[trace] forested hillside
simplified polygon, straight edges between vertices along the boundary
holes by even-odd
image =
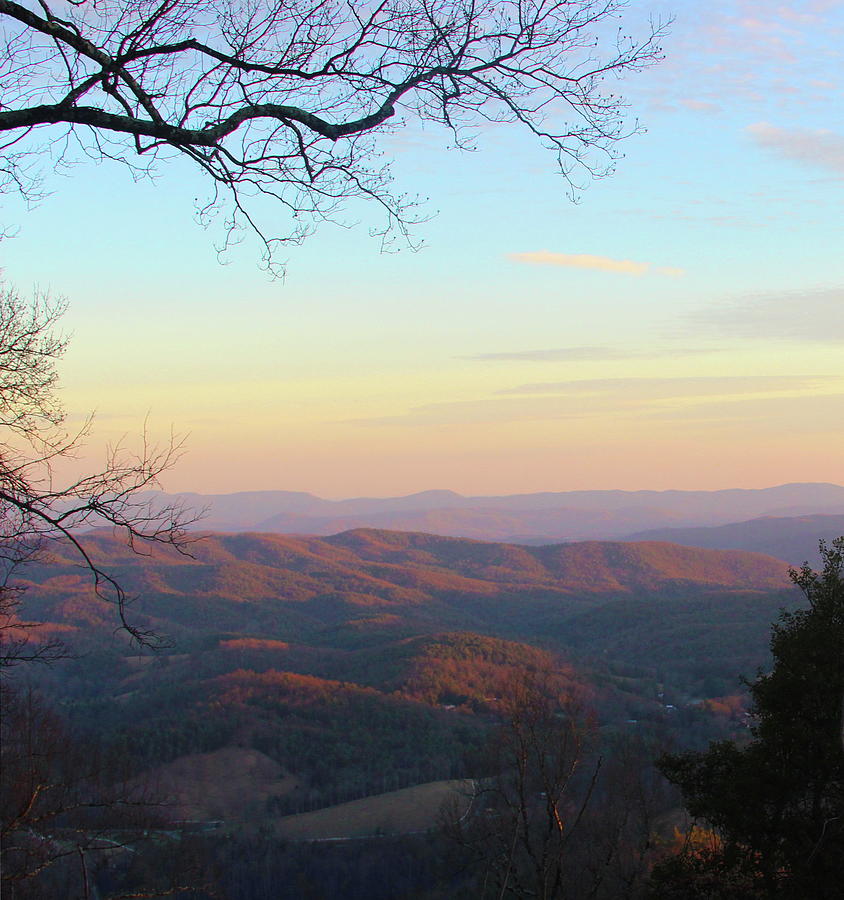
[[[420,803],[432,829],[439,821],[431,799],[455,791],[455,808],[468,808],[451,785],[480,784],[498,771],[489,744],[519,684],[537,678],[551,697],[565,697],[591,734],[587,757],[612,759],[638,746],[644,778],[659,746],[704,747],[707,739],[740,734],[746,727],[744,692],[739,677],[766,663],[767,625],[782,605],[794,602],[783,561],[758,554],[697,549],[662,543],[588,543],[538,547],[497,544],[411,533],[357,530],[325,538],[256,534],[209,534],[191,545],[190,557],[160,548],[138,557],[106,531],[89,535],[91,554],[137,598],[126,611],[132,622],[164,640],[158,652],[140,651],[115,632],[115,610],[95,595],[89,578],[66,548],[58,544],[25,571],[26,609],[45,635],[62,639],[74,657],[26,675],[82,742],[94,742],[129,765],[135,779],[168,798],[164,820],[201,822],[216,856],[230,852],[217,843],[256,836],[242,856],[255,864],[242,878],[257,878],[258,857],[275,839],[274,866],[298,866],[317,882],[309,855],[277,848],[297,833],[343,837],[356,821],[398,836],[418,829]],[[289,817],[354,801],[337,814],[295,821]],[[339,855],[337,863],[347,874],[358,865]],[[438,869],[418,873],[418,888]],[[667,816],[671,800],[657,803]]]

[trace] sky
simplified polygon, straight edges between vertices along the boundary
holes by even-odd
[[[186,453],[163,480],[164,488],[212,493],[273,489],[308,491],[325,497],[386,496],[438,488],[476,495],[584,489],[713,489],[811,481],[844,482],[844,1],[760,2],[756,0],[635,0],[626,17],[640,31],[650,15],[674,16],[662,64],[617,82],[644,131],[626,140],[614,175],[590,183],[573,204],[551,156],[514,128],[485,128],[473,152],[456,151],[442,132],[411,121],[380,141],[400,191],[428,198],[414,236],[423,247],[385,254],[368,234],[369,209],[350,209],[356,227],[324,226],[301,246],[288,248],[284,280],[272,279],[258,265],[259,249],[248,236],[220,262],[211,233],[197,224],[193,209],[208,187],[184,162],[161,165],[155,179],[135,182],[119,164],[87,163],[46,179],[48,195],[30,210],[14,197],[3,197],[2,222],[16,226],[16,236],[0,244],[4,279],[25,292],[38,288],[69,300],[64,325],[73,340],[61,367],[61,396],[73,428],[95,411],[92,433],[67,473],[100,464],[107,444],[133,445],[143,428],[161,442],[173,431],[185,437]]]

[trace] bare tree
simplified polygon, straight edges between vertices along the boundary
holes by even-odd
[[[498,704],[501,723],[491,743],[486,766],[491,774],[477,783],[470,817],[452,817],[445,830],[468,855],[474,868],[481,873],[477,895],[485,897],[533,897],[547,899],[563,897],[571,867],[570,843],[582,824],[601,768],[601,759],[593,754],[594,725],[567,685],[563,685],[553,671],[527,671],[515,674],[503,691]]]
[[[443,810],[442,825],[457,853],[456,863],[464,877],[474,875],[473,896],[493,898],[540,898],[544,900],[617,900],[641,896],[643,885],[653,860],[656,811],[666,807],[664,783],[652,769],[653,747],[628,740],[601,741],[595,719],[570,682],[551,667],[521,670],[508,681],[497,704],[500,723],[493,736],[485,763],[486,777],[475,780],[468,813],[457,802]]]
[[[152,644],[156,637],[132,624],[125,611],[129,598],[121,586],[88,551],[80,530],[86,526],[109,525],[119,529],[139,551],[145,542],[166,543],[183,550],[188,539],[186,528],[196,517],[180,505],[157,505],[144,490],[156,486],[158,476],[177,460],[182,444],[175,438],[159,449],[143,439],[141,449],[134,452],[119,446],[110,450],[103,470],[63,483],[54,472],[56,461],[73,455],[91,423],[74,433],[64,428],[64,412],[56,396],[56,362],[66,349],[66,340],[56,329],[65,305],[41,295],[27,301],[10,287],[0,285],[0,645],[0,665],[5,666],[27,660],[53,658],[60,649],[55,643],[31,647],[27,638],[33,624],[19,620],[20,589],[11,581],[15,571],[55,539],[69,542],[92,575],[97,594],[116,605],[121,626],[140,644]]]
[[[404,235],[419,215],[412,198],[392,192],[389,165],[381,162],[374,138],[413,120],[446,127],[459,147],[471,146],[479,129],[492,122],[519,126],[548,148],[571,186],[611,170],[619,140],[637,129],[626,121],[626,102],[609,89],[614,78],[658,61],[666,23],[650,21],[638,40],[621,31],[624,0],[225,0],[0,0],[3,40],[1,49],[0,176],[5,187],[38,197],[37,160],[46,152],[67,163],[79,154],[119,159],[143,172],[167,151],[185,156],[212,178],[212,196],[199,212],[205,219],[224,209],[226,241],[243,226],[260,235],[267,266],[281,242],[302,240],[320,220],[335,218],[346,201],[356,198],[375,200],[384,214],[378,233],[385,241]],[[284,230],[268,232],[260,223],[261,197],[281,202],[290,215]]]

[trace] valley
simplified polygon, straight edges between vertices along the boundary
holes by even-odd
[[[607,829],[615,766],[653,786],[646,821],[658,816],[667,841],[678,815],[676,798],[654,779],[653,760],[663,747],[702,749],[710,740],[747,735],[747,694],[740,678],[768,665],[768,628],[780,609],[800,602],[783,560],[756,552],[699,548],[657,541],[592,541],[538,546],[487,542],[420,533],[356,529],[325,537],[254,533],[197,533],[187,555],[157,546],[139,556],[105,529],[85,534],[86,551],[133,597],[125,612],[132,625],[161,639],[157,651],[133,646],[119,629],[114,606],[98,596],[71,547],[56,542],[23,571],[27,612],[45,636],[62,639],[71,657],[48,668],[28,668],[26,679],[61,715],[74,737],[124,761],[146,793],[165,799],[157,818],[162,836],[181,834],[216,859],[237,844],[244,863],[230,868],[255,888],[260,854],[272,854],[274,878],[297,872],[318,884],[338,874],[313,868],[319,848],[331,843],[337,867],[376,895],[370,870],[403,853],[451,855],[448,821],[478,829],[492,812],[489,792],[500,770],[490,755],[514,697],[527,684],[567,705],[590,736],[582,748],[584,766],[604,764],[591,828]],[[456,875],[433,866],[416,872],[413,891],[443,881],[454,887]],[[360,846],[356,857],[339,848],[345,841]]]
[[[741,693],[740,677],[765,664],[768,625],[780,607],[794,600],[783,561],[755,553],[697,549],[662,543],[587,543],[530,547],[409,533],[357,530],[325,538],[254,534],[207,534],[191,546],[191,557],[160,549],[138,557],[106,531],[88,535],[89,552],[138,598],[127,610],[131,622],[162,637],[166,646],[155,652],[132,650],[115,633],[115,609],[96,595],[70,550],[57,546],[27,570],[27,606],[49,635],[59,636],[77,657],[39,675],[42,684],[78,721],[103,733],[147,766],[171,765],[180,758],[245,747],[273,761],[289,790],[268,789],[267,775],[256,777],[251,818],[261,797],[268,816],[298,812],[418,783],[473,776],[467,756],[478,752],[505,686],[523,671],[553,670],[567,691],[596,709],[604,732],[639,730],[676,733],[685,744],[708,737],[703,700]],[[171,769],[164,782],[178,783]]]

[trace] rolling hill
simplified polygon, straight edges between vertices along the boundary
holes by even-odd
[[[333,628],[335,640],[385,632],[403,635],[445,630],[473,630],[509,637],[535,636],[584,609],[610,599],[684,597],[710,591],[775,591],[787,588],[786,565],[775,558],[747,552],[702,549],[658,542],[626,543],[596,542],[530,547],[390,531],[356,530],[325,538],[258,534],[209,534],[191,546],[191,558],[156,546],[147,555],[137,556],[110,533],[91,533],[86,540],[90,553],[133,594],[140,598],[131,612],[147,626],[181,640],[214,630],[303,642]],[[31,614],[55,625],[85,630],[113,627],[113,616],[107,604],[93,597],[91,584],[69,547],[56,545],[47,556],[27,570]]]
[[[26,613],[67,642],[75,657],[38,675],[41,686],[80,727],[107,736],[116,754],[133,759],[165,785],[184,784],[177,798],[178,816],[270,820],[422,783],[472,777],[500,695],[525,671],[553,672],[555,686],[594,710],[607,733],[636,727],[671,728],[683,739],[705,740],[713,734],[696,699],[739,692],[739,674],[749,674],[766,660],[769,625],[780,607],[794,601],[783,560],[755,553],[694,548],[661,542],[588,542],[543,546],[523,546],[415,533],[358,529],[326,537],[244,533],[206,534],[192,545],[190,558],[158,546],[139,557],[106,530],[85,535],[88,551],[137,598],[128,611],[133,622],[166,637],[172,645],[154,656],[131,648],[115,632],[116,616],[111,604],[95,596],[89,578],[68,546],[57,544],[26,569]],[[253,775],[225,781],[225,767],[248,766]],[[667,702],[681,710],[670,720]]]
[[[96,559],[137,598],[128,611],[133,623],[167,637],[176,652],[215,651],[202,659],[203,671],[220,674],[233,668],[262,666],[383,688],[406,690],[410,641],[455,631],[520,642],[606,664],[634,664],[690,693],[699,693],[706,678],[732,678],[764,662],[769,623],[792,596],[785,562],[762,554],[694,548],[659,542],[588,542],[547,546],[519,546],[429,535],[364,529],[323,538],[247,533],[206,535],[192,546],[190,558],[157,546],[138,557],[109,532],[88,534],[87,546]],[[46,623],[45,631],[87,651],[114,644],[116,613],[110,604],[94,595],[91,582],[68,547],[59,545],[27,569],[27,610],[30,618]]]

